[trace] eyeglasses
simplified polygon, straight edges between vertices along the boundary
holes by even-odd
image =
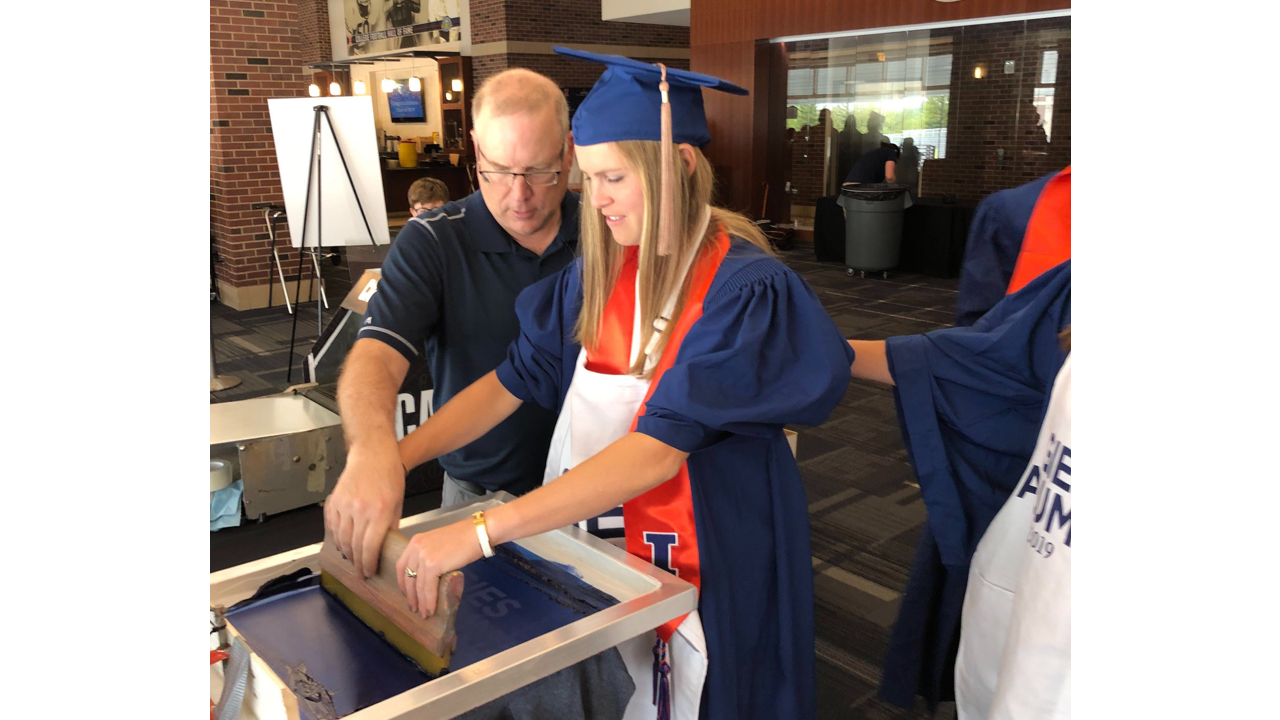
[[[517,177],[521,177],[531,187],[546,187],[556,185],[561,171],[541,171],[522,173],[490,171],[477,171],[480,176],[486,183],[501,187],[511,187]]]

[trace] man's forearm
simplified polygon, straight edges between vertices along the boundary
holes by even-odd
[[[396,400],[406,372],[400,372],[383,358],[369,352],[358,352],[356,347],[347,359],[338,383],[337,397],[347,448],[394,444],[396,440],[395,421]]]

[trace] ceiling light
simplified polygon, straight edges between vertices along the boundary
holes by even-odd
[[[320,89],[318,85],[313,83],[308,87],[309,96],[314,97],[320,97]]]
[[[365,83],[359,80],[355,80],[353,84],[354,90],[354,95],[364,95],[366,91]]]
[[[342,89],[340,84],[336,82],[331,82],[329,86],[329,92],[331,96],[340,96],[342,93]]]
[[[409,81],[409,87],[410,91],[417,92],[421,91],[421,81],[416,77],[411,77]]]

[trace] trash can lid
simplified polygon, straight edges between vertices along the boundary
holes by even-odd
[[[897,199],[908,190],[908,186],[899,184],[887,183],[865,183],[849,182],[843,184],[841,188],[842,195],[864,201],[880,201]]]

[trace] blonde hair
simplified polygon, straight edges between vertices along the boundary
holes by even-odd
[[[489,77],[476,92],[472,100],[472,121],[474,127],[479,128],[484,118],[495,118],[525,113],[536,114],[548,109],[554,114],[566,150],[570,124],[567,102],[563,93],[555,83],[544,75],[524,68],[512,68]]]
[[[703,251],[721,230],[744,239],[772,254],[770,245],[757,226],[744,216],[721,208],[711,207],[711,221],[704,235],[695,238],[705,208],[710,206],[714,180],[711,166],[699,149],[693,148],[695,163],[693,174],[686,173],[684,164],[677,159],[667,181],[675,187],[673,213],[675,221],[674,246],[668,255],[659,254],[658,234],[662,168],[661,142],[628,140],[612,143],[629,167],[639,177],[643,191],[645,211],[639,248],[639,296],[641,325],[640,348],[646,348],[654,331],[654,320],[660,316],[667,298],[679,287],[679,295],[670,320],[661,333],[654,352],[656,358],[661,356],[685,306],[692,272],[682,279],[679,274],[690,256]],[[624,256],[624,248],[614,241],[602,214],[592,206],[590,183],[584,183],[581,203],[580,246],[583,257],[583,304],[575,330],[577,341],[591,352],[599,348],[598,330],[605,306],[619,274]],[[653,369],[645,371],[645,355],[641,352],[628,372],[642,378],[652,377]]]

